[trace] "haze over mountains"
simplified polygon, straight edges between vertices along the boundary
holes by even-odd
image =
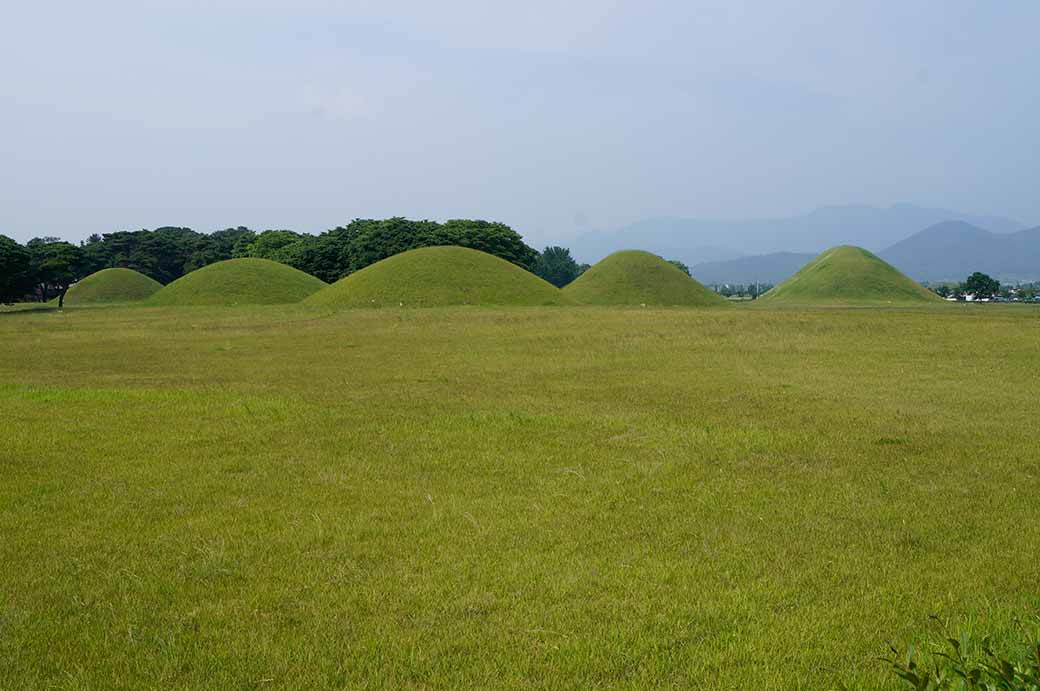
[[[734,284],[765,283],[778,284],[794,274],[817,255],[810,253],[800,253],[780,252],[761,255],[754,255],[725,261],[700,263],[691,266],[691,273],[703,284]]]
[[[881,257],[907,274],[920,280],[935,281],[962,280],[974,271],[981,271],[1006,282],[1040,280],[1040,227],[1009,233],[994,233],[974,225],[960,221],[950,221],[931,226],[893,245],[880,253]]]
[[[872,251],[919,281],[961,280],[973,271],[984,271],[1005,281],[1040,279],[1040,229],[1026,230],[1025,225],[1012,219],[902,204],[886,208],[863,206],[827,206],[804,215],[784,218],[743,220],[649,219],[609,232],[584,234],[572,243],[572,251],[579,260],[592,262],[616,250],[637,246],[690,265],[696,278],[705,283],[779,282],[791,275],[819,252],[837,245],[857,245]]]

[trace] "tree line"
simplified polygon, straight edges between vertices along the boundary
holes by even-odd
[[[965,299],[968,295],[973,299],[993,300],[997,299],[1034,301],[1040,294],[1040,282],[1022,283],[1015,285],[1003,285],[996,279],[982,272],[974,272],[963,282],[954,284],[944,283],[926,286],[932,291],[945,298]]]
[[[47,300],[64,294],[71,284],[98,270],[117,267],[130,268],[166,284],[196,269],[215,262],[239,257],[256,257],[282,262],[330,283],[389,256],[420,247],[454,245],[487,252],[519,266],[560,287],[574,280],[587,266],[578,264],[565,247],[547,247],[542,253],[527,245],[519,234],[506,224],[482,220],[458,219],[442,222],[395,217],[387,219],[358,219],[315,236],[288,230],[253,231],[244,227],[230,228],[206,234],[180,227],[95,234],[77,245],[54,237],[35,238],[24,245],[0,234],[0,301]]]

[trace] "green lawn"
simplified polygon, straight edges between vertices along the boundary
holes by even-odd
[[[914,310],[621,309],[581,308],[323,310],[302,308],[114,308],[4,314],[0,325],[0,688],[674,687],[693,688],[896,688],[876,657],[927,632],[931,613],[999,638],[1015,633],[1014,619],[1040,612],[1040,444],[1040,308],[941,305]]]

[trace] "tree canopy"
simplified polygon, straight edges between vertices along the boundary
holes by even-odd
[[[557,246],[551,246],[545,248],[537,260],[534,272],[543,279],[559,288],[566,286],[578,277],[582,272],[582,268],[572,257],[569,249]]]
[[[964,284],[963,289],[965,293],[974,295],[977,298],[990,298],[1000,292],[1000,283],[995,279],[982,272],[973,272],[967,279]]]
[[[480,250],[502,258],[530,271],[534,270],[539,253],[524,243],[521,236],[505,224],[480,220],[455,219],[442,223],[426,220],[416,221],[397,216],[387,219],[356,219],[346,226],[338,227],[316,236],[296,234],[289,231],[264,231],[250,244],[246,255],[283,262],[331,283],[383,259],[413,249],[432,246],[460,246]]]
[[[24,297],[31,289],[34,282],[30,251],[12,239],[0,234],[0,301],[5,302],[18,300]]]
[[[250,244],[235,249],[233,253],[237,257],[270,258],[284,248],[300,240],[304,236],[291,230],[267,230],[255,236]]]
[[[45,300],[55,296],[63,297],[65,292],[72,283],[87,274],[85,252],[81,247],[53,238],[35,238],[26,245],[30,255],[30,267],[35,280],[39,284],[41,296]]]
[[[279,261],[331,283],[376,262],[408,250],[432,246],[462,246],[498,256],[531,272],[552,265],[558,280],[565,280],[577,265],[564,248],[551,248],[552,256],[544,262],[540,254],[525,243],[520,235],[506,224],[486,220],[454,219],[442,222],[394,217],[386,219],[358,219],[315,236],[282,229],[256,232],[241,226],[207,234],[181,227],[161,227],[154,230],[122,231],[92,235],[78,246],[55,238],[37,238],[23,247],[11,239],[0,235],[0,298],[16,301],[34,293],[36,299],[47,299],[63,292],[72,282],[105,268],[129,268],[167,284],[198,268],[231,258],[252,257]]]

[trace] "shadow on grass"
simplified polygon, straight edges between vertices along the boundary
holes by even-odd
[[[5,316],[32,313],[58,311],[58,306],[47,303],[17,303],[10,305],[0,304],[0,316]]]

